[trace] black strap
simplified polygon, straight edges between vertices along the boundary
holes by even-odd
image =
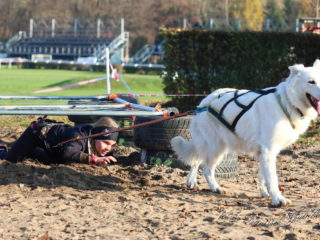
[[[237,101],[236,101],[238,97],[243,96],[243,95],[249,93],[247,92],[243,93],[239,95],[238,96],[238,91],[237,89],[234,93],[234,97],[227,101],[221,109],[219,115],[222,116],[225,109],[229,104],[230,103],[234,101],[235,101],[238,106],[242,105],[243,106],[242,104],[241,104]],[[239,103],[240,105],[238,105]]]
[[[259,96],[253,100],[250,104],[243,108],[243,109],[237,116],[234,120],[232,124],[233,129],[235,130],[235,128],[237,124],[240,119],[253,105],[260,97],[264,96],[265,95],[261,95]]]
[[[272,88],[267,90],[261,89],[250,91],[240,94],[238,94],[238,90],[234,92],[234,97],[227,101],[221,108],[219,113],[209,106],[207,110],[230,130],[230,131],[235,132],[235,129],[238,122],[241,118],[253,105],[260,97],[276,92],[276,88]],[[232,124],[229,124],[223,117],[223,112],[226,108],[233,100],[242,110],[237,116],[234,120]],[[251,103],[246,106],[247,105],[241,104],[238,100],[238,98],[246,94],[249,93],[254,93],[261,94],[255,98]]]
[[[242,96],[248,93],[249,92],[246,92],[242,94],[238,95],[238,91],[236,91],[234,95],[234,101],[239,107],[244,109],[245,107],[246,109],[246,106],[242,104],[238,101],[238,97]]]
[[[221,115],[212,108],[209,105],[208,110],[208,112],[212,114],[215,117],[226,127],[231,131],[233,132],[235,131],[234,127],[227,122]]]

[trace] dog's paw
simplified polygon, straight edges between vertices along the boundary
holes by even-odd
[[[221,187],[219,187],[215,189],[211,189],[213,193],[221,194],[222,195],[226,193]]]
[[[217,188],[216,193],[221,194],[222,195],[226,193],[222,188]]]
[[[269,197],[269,193],[267,191],[260,189],[260,196],[263,198],[268,198]]]
[[[292,203],[291,200],[290,200],[286,198],[283,197],[279,198],[277,200],[273,200],[273,206],[276,207],[285,207],[291,204]]]
[[[188,180],[187,185],[188,187],[192,189],[194,188],[198,188],[198,183],[196,182],[189,182]]]

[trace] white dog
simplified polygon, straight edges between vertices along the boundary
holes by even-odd
[[[289,199],[284,198],[279,189],[276,171],[276,157],[280,151],[296,141],[301,133],[306,131],[311,121],[315,119],[320,113],[320,60],[316,60],[311,68],[300,65],[289,66],[290,72],[289,77],[274,88],[268,88],[256,91],[229,89],[218,89],[203,99],[198,107],[203,110],[194,117],[190,125],[190,130],[192,137],[192,141],[187,141],[180,136],[174,137],[171,141],[172,147],[181,161],[192,167],[188,176],[187,185],[192,188],[197,186],[197,173],[200,165],[204,165],[204,175],[213,192],[223,193],[215,178],[215,168],[227,152],[242,154],[247,154],[258,159],[260,163],[259,174],[259,182],[260,192],[263,197],[271,196],[273,204],[277,206],[286,205],[290,203]]]

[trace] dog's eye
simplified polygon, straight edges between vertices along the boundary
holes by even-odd
[[[308,81],[309,84],[315,84],[317,83],[313,80]]]

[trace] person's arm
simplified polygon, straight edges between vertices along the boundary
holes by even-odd
[[[79,162],[89,162],[89,154],[85,152],[84,153],[85,149],[84,143],[78,140],[79,141],[73,141],[65,144],[63,151],[63,156],[64,160],[68,161]]]
[[[65,144],[64,143],[62,156],[65,161],[80,162],[88,162],[89,160],[89,155],[87,152],[87,140],[75,140],[77,141],[72,141]],[[71,128],[67,128],[65,133],[64,134],[66,139],[71,139],[79,137],[83,137],[85,135],[78,129],[73,127]]]

